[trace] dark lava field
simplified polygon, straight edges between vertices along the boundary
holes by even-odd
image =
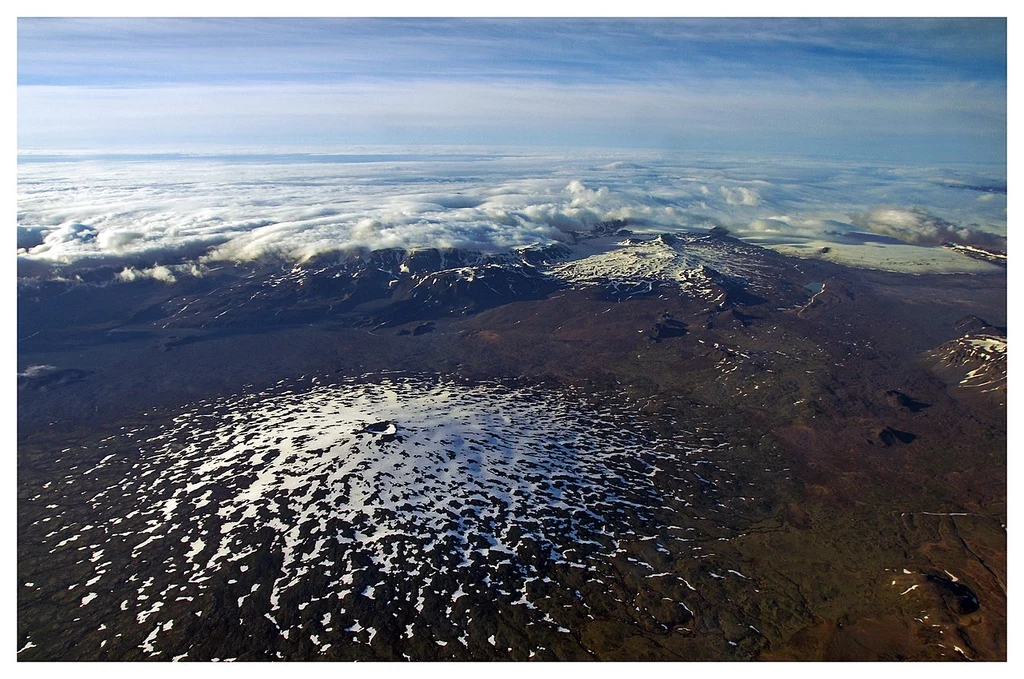
[[[18,293],[18,660],[1005,660],[1006,654],[1006,274],[896,274],[788,258],[719,234],[625,241],[608,253],[568,262],[564,252],[524,252],[501,260],[434,251],[373,253],[363,260],[227,266],[212,275],[175,281],[20,281]]]

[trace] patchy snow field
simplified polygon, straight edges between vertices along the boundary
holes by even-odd
[[[166,646],[167,634],[183,635],[212,610],[241,622],[270,621],[283,644],[313,643],[313,654],[352,644],[395,644],[394,638],[379,634],[382,618],[402,621],[401,636],[467,646],[476,619],[492,619],[495,600],[520,609],[528,624],[568,630],[549,605],[537,605],[566,587],[548,577],[555,567],[596,571],[621,552],[620,541],[650,540],[656,553],[669,554],[661,542],[679,540],[675,548],[688,550],[699,531],[667,525],[701,513],[689,502],[735,482],[713,461],[724,442],[720,435],[682,431],[662,437],[639,423],[632,406],[599,405],[582,393],[494,383],[463,385],[436,377],[377,376],[368,379],[273,390],[194,404],[159,429],[127,429],[104,440],[93,464],[46,485],[32,501],[47,502],[48,516],[32,525],[50,529],[40,549],[56,556],[81,554],[81,581],[70,583],[78,611],[102,611],[101,620],[135,618],[144,656],[166,658],[189,648],[179,636]],[[683,582],[674,574],[640,559],[627,559],[646,577]],[[596,602],[571,589],[563,593],[585,609]],[[90,523],[71,520],[87,504]],[[655,483],[661,474],[671,477],[669,485]],[[680,598],[680,614],[691,611]]]

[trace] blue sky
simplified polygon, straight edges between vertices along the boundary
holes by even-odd
[[[20,149],[112,149],[123,150],[294,147],[318,148],[357,144],[454,144],[631,147],[769,154],[785,153],[917,162],[1004,161],[1006,140],[1006,20],[997,19],[859,19],[529,20],[117,19],[19,19],[18,24],[18,136]]]

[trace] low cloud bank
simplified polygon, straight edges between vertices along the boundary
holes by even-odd
[[[869,212],[853,216],[852,222],[856,225],[878,234],[891,236],[906,243],[928,245],[939,244],[946,242],[1004,249],[1006,245],[1005,237],[983,231],[975,225],[958,225],[929,213],[925,208],[877,208]]]
[[[327,253],[393,248],[460,247],[492,252],[537,243],[567,242],[605,221],[624,220],[632,230],[704,229],[719,225],[763,243],[841,239],[845,233],[867,230],[911,243],[936,244],[946,240],[995,247],[1005,243],[1006,195],[979,202],[972,193],[949,185],[939,171],[793,161],[748,161],[705,157],[667,157],[658,153],[597,152],[575,156],[433,153],[428,156],[381,154],[379,162],[304,162],[301,155],[284,162],[275,157],[156,159],[23,163],[19,168],[18,275],[22,277],[69,276],[92,269],[111,269],[114,280],[131,281],[147,278],[170,282],[224,262],[247,262],[269,259],[292,262]],[[992,176],[967,174],[965,182],[993,182]],[[928,207],[877,207],[896,204]]]
[[[31,365],[26,367],[23,372],[18,373],[18,378],[32,378],[50,374],[57,371],[56,367],[52,365]]]

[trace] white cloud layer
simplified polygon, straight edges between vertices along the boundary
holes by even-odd
[[[19,165],[18,218],[19,275],[25,276],[63,274],[101,266],[117,267],[122,281],[146,277],[168,281],[197,272],[200,264],[277,258],[294,262],[320,253],[384,248],[457,247],[494,251],[516,246],[571,240],[568,231],[587,231],[603,220],[627,220],[633,230],[701,229],[720,224],[755,242],[774,244],[816,240],[848,242],[867,231],[912,243],[935,243],[948,239],[988,246],[1003,244],[1006,231],[1005,174],[1000,169],[884,167],[811,161],[751,161],[642,152],[504,153],[461,148],[380,153],[372,149],[349,149],[332,156],[168,157],[141,159],[23,157]]]
[[[866,213],[854,216],[853,222],[875,233],[891,236],[903,242],[917,244],[937,244],[948,241],[986,246],[1001,246],[999,237],[966,226],[954,224],[942,218],[931,214],[924,208],[902,208],[884,207],[874,209]]]

